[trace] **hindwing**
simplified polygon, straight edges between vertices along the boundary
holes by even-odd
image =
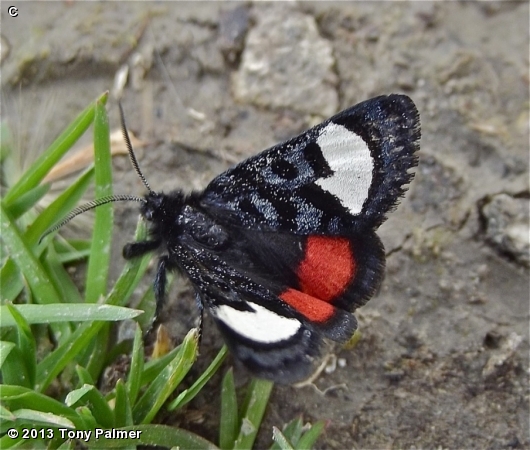
[[[225,239],[222,246],[207,245],[213,240],[210,236],[199,243],[192,229],[174,247],[175,259],[190,279],[202,301],[218,325],[230,349],[255,375],[282,383],[290,383],[309,375],[324,338],[346,343],[358,326],[353,311],[367,301],[381,281],[384,265],[384,256],[381,243],[373,232],[366,235],[345,237],[313,235],[308,236],[247,230],[230,227],[222,230]],[[196,214],[188,212],[190,219]]]

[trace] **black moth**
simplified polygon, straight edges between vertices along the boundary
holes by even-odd
[[[381,283],[385,262],[383,245],[375,232],[404,193],[413,176],[408,170],[417,165],[420,135],[419,113],[411,99],[403,95],[389,95],[370,99],[345,110],[298,136],[246,160],[213,179],[203,191],[186,194],[179,190],[167,194],[152,191],[139,168],[126,131],[121,108],[123,130],[132,163],[148,191],[144,198],[127,195],[102,198],[77,209],[49,232],[54,231],[76,215],[105,203],[124,200],[141,202],[141,214],[150,224],[149,240],[127,244],[123,250],[124,258],[131,259],[158,249],[162,251],[154,284],[157,311],[164,302],[167,270],[177,270],[185,274],[193,285],[201,311],[204,306],[213,317],[233,354],[256,376],[284,383],[292,383],[309,376],[324,338],[345,343],[358,327],[353,312],[369,300]]]

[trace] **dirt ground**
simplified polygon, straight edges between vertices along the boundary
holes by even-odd
[[[312,3],[160,2],[9,2],[1,4],[2,46],[2,119],[8,122],[23,162],[41,152],[81,109],[105,90],[120,91],[113,81],[122,66],[128,64],[129,78],[122,95],[129,128],[148,145],[139,151],[140,165],[155,190],[198,189],[228,166],[298,132],[338,110],[377,95],[400,91],[412,97],[420,110],[422,125],[421,160],[409,193],[379,232],[387,251],[387,275],[379,294],[358,312],[362,338],[354,349],[333,349],[338,362],[307,387],[275,386],[258,448],[269,446],[272,425],[280,426],[300,414],[307,422],[325,418],[330,422],[317,448],[529,448],[529,253],[528,209],[529,197],[529,6],[527,2],[319,2]],[[212,439],[216,437],[219,385],[213,382],[176,423]],[[173,290],[167,312],[175,339],[181,338],[197,316],[190,288],[182,281]],[[118,249],[133,236],[137,213],[134,205],[116,205],[116,275],[123,266]],[[142,187],[125,157],[115,158],[115,193],[142,194]],[[206,366],[222,343],[215,327],[208,320],[199,365]],[[116,102],[109,100],[112,129],[119,126]],[[18,17],[9,16],[8,6],[18,7]],[[238,370],[239,383],[247,376]]]

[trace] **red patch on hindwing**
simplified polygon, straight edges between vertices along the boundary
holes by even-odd
[[[332,302],[334,298],[340,296],[351,282],[356,273],[356,265],[350,242],[348,239],[340,237],[310,236],[307,240],[305,252],[305,256],[299,267],[297,272],[301,288],[303,292],[327,302]]]
[[[298,290],[292,289],[288,289],[280,295],[280,298],[308,319],[317,322],[324,322],[328,320],[333,316],[334,308],[331,304],[322,301]]]
[[[297,272],[300,287],[300,291],[293,289],[288,289],[281,294],[280,298],[310,320],[318,322],[325,322],[333,316],[334,308],[330,303],[345,292],[355,276],[356,272],[356,263],[350,242],[347,238],[323,236],[309,236],[306,241],[304,257],[299,266]]]

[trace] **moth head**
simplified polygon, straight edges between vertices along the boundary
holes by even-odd
[[[144,202],[141,207],[141,214],[147,221],[151,222],[156,220],[158,213],[162,210],[163,206],[164,196],[161,194],[151,191],[145,197]]]

